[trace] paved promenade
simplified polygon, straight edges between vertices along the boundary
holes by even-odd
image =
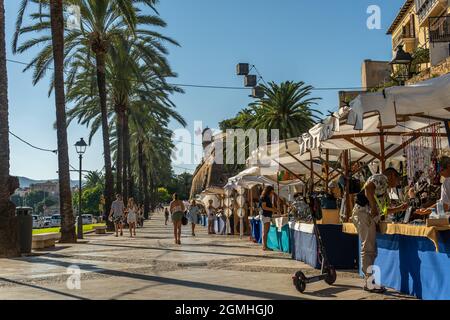
[[[304,295],[298,293],[292,284],[291,276],[296,271],[302,269],[308,276],[319,272],[304,264],[291,260],[289,255],[271,252],[263,253],[259,245],[234,237],[215,236],[207,235],[205,228],[198,226],[197,237],[190,237],[190,228],[183,227],[182,246],[174,245],[172,235],[172,226],[164,226],[162,215],[155,214],[152,219],[146,222],[144,228],[137,230],[137,238],[129,238],[127,229],[122,237],[117,238],[112,235],[87,235],[82,243],[74,245],[59,245],[49,251],[35,251],[33,256],[16,259],[0,259],[0,299],[191,299],[195,300],[214,299],[396,299],[405,297],[391,291],[384,295],[369,294],[361,289],[361,280],[355,272],[339,272],[336,284],[331,287],[322,282],[309,285]],[[67,285],[71,270],[75,270],[80,269],[80,289],[76,289],[76,282],[71,282],[72,288]]]

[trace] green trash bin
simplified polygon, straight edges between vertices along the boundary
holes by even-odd
[[[31,253],[32,247],[32,233],[33,227],[32,208],[28,207],[16,207],[16,214],[18,221],[18,229],[20,249],[20,253]]]

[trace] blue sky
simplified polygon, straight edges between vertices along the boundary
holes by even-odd
[[[170,47],[169,61],[179,76],[173,83],[227,86],[243,86],[243,79],[235,75],[235,65],[239,62],[248,62],[255,65],[267,81],[301,80],[316,87],[357,87],[361,85],[360,70],[363,59],[391,60],[391,39],[385,32],[405,0],[326,0],[322,1],[294,0],[271,1],[267,0],[161,0],[158,10],[169,26],[162,32],[180,41],[181,47]],[[33,87],[31,81],[31,73],[22,73],[23,66],[8,62],[10,121],[11,131],[34,144],[46,148],[54,149],[56,145],[56,132],[53,128],[55,117],[53,97],[47,98],[48,79]],[[204,125],[215,128],[219,121],[233,116],[250,102],[249,91],[239,90],[185,88],[186,94],[178,94],[173,97],[179,111],[186,119],[192,132],[194,121],[202,121]],[[36,179],[57,178],[57,157],[53,154],[35,150],[11,137],[11,173]],[[30,61],[35,52],[13,56],[10,47],[19,0],[6,0],[6,22],[8,58],[23,61]],[[102,147],[100,133],[94,139],[85,156],[85,168],[89,170],[102,169]],[[81,137],[87,137],[88,130],[74,122],[69,128],[69,139],[71,163],[77,167],[77,156],[72,145]],[[334,110],[338,107],[337,91],[315,91],[314,95],[323,98],[318,107],[321,111]],[[370,31],[366,26],[368,15],[366,11],[369,5],[378,5],[381,9],[382,29]],[[194,165],[182,165],[187,168],[194,168]],[[71,177],[76,180],[75,172]]]

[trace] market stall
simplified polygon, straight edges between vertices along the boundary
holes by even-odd
[[[440,196],[439,157],[448,151],[448,142],[450,110],[450,74],[412,86],[387,88],[383,93],[362,94],[350,104],[351,108],[348,113],[345,123],[362,132],[356,138],[367,139],[380,138],[379,144],[380,152],[374,155],[385,169],[388,159],[393,157],[395,152],[401,151],[405,166],[405,177],[404,186],[408,186],[407,197],[397,200],[409,202],[409,207],[405,215],[400,218],[393,216],[385,216],[385,222],[380,223],[377,238],[378,254],[375,264],[381,285],[386,286],[422,299],[450,299],[450,254],[450,235],[449,214],[443,211],[425,215],[421,214],[421,209],[436,203]],[[367,134],[367,118],[376,118],[378,133]],[[344,224],[343,229],[347,234],[358,234],[353,224]],[[392,151],[386,151],[386,142],[396,145]],[[351,139],[350,144],[356,145],[355,141]]]
[[[379,268],[381,284],[399,291],[425,300],[448,300],[450,296],[450,226],[432,227],[382,223],[377,237],[378,255],[375,264]],[[343,224],[343,232],[357,235],[357,231],[353,224]]]

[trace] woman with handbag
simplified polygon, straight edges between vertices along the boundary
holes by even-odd
[[[174,228],[174,232],[175,244],[181,245],[181,231],[182,221],[184,216],[185,208],[183,201],[179,200],[179,198],[177,194],[173,194],[173,199],[171,203],[170,204],[170,211]]]

